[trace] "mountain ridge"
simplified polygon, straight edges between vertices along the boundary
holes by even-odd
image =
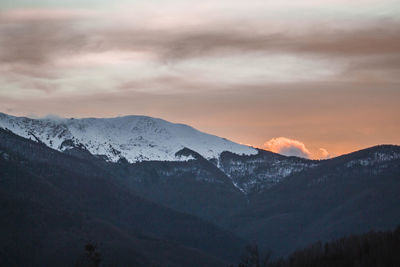
[[[26,184],[13,182],[19,175],[11,175],[8,162],[13,161],[13,167],[16,171],[20,169],[31,175],[30,182],[47,177],[53,182],[62,187],[66,198],[61,201],[75,201],[69,196],[71,187],[79,190],[71,190],[72,194],[80,194],[78,202],[84,204],[87,198],[94,194],[92,200],[96,210],[100,211],[104,208],[95,203],[100,201],[106,205],[101,191],[97,188],[96,177],[101,178],[101,182],[116,184],[119,189],[111,195],[118,198],[121,190],[170,209],[200,218],[232,233],[243,239],[258,243],[262,249],[271,249],[275,255],[285,255],[298,247],[320,240],[327,240],[362,231],[391,229],[400,219],[399,207],[400,173],[400,146],[390,145],[380,145],[328,160],[315,161],[293,157],[288,157],[266,151],[259,151],[259,155],[243,156],[225,152],[220,160],[225,172],[218,168],[215,161],[205,159],[198,153],[185,148],[179,154],[186,156],[191,155],[193,159],[186,161],[144,161],[131,164],[126,162],[108,162],[89,153],[82,148],[76,147],[62,153],[35,141],[26,139],[11,132],[0,129],[0,160],[5,168],[0,168],[0,183],[5,177],[10,185],[20,185],[22,191],[31,190]],[[247,183],[256,178],[256,187],[243,194],[231,184],[227,174],[230,174],[230,179]],[[135,202],[121,203],[119,214],[109,209],[110,215],[116,219],[126,211],[131,205],[136,206]],[[33,200],[45,194],[39,193],[46,188],[48,183],[35,187],[38,191],[32,195]],[[13,196],[20,191],[9,190],[2,186],[5,196]],[[59,200],[59,194],[54,194],[48,205]],[[70,156],[76,160],[71,164],[65,161]],[[94,179],[88,187],[87,174]],[[274,173],[282,173],[287,176],[268,176]],[[28,163],[26,157],[33,159],[35,164]],[[246,170],[253,170],[251,176],[247,176]],[[243,168],[246,173],[234,172]],[[317,164],[311,167],[306,164]],[[182,231],[176,228],[177,234]],[[85,187],[80,187],[81,182]]]
[[[164,160],[171,161],[188,160],[192,158],[174,156],[177,152],[186,147],[198,153],[207,159],[218,159],[220,154],[224,151],[231,151],[238,154],[254,154],[258,152],[253,148],[233,142],[224,138],[201,132],[190,126],[178,123],[172,123],[165,120],[146,116],[137,116],[133,115],[113,118],[85,118],[79,119],[69,118],[49,118],[33,119],[25,117],[18,117],[0,113],[0,127],[10,130],[18,135],[39,141],[54,149],[61,151],[77,146],[83,146],[94,155],[105,155],[109,161],[116,162],[123,158],[131,163],[146,160]]]
[[[250,147],[235,143],[226,139],[201,132],[188,125],[177,123],[171,123],[165,120],[142,115],[133,115],[111,118],[83,118],[79,119],[55,117],[47,117],[39,119],[33,119],[26,117],[18,117],[0,113],[0,127],[8,130],[20,136],[36,141],[56,150],[68,153],[81,153],[83,158],[85,153],[89,153],[103,160],[111,162],[123,162],[132,163],[146,161],[187,161],[204,158],[204,160],[211,162],[228,177],[233,185],[245,195],[262,192],[277,184],[287,177],[324,164],[327,160],[313,160],[290,156],[286,156],[260,149]],[[328,161],[337,160],[347,157],[356,151],[330,159]],[[385,156],[375,155],[375,161],[383,160]],[[370,147],[359,151],[369,151]],[[353,162],[347,164],[358,164],[361,162]],[[367,160],[360,163],[367,164]]]

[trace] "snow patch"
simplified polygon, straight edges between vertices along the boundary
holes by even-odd
[[[385,153],[379,152],[374,152],[370,157],[362,159],[354,160],[351,161],[345,164],[346,167],[361,166],[365,167],[370,166],[372,166],[378,163],[380,163],[393,160],[400,159],[400,153],[392,152]]]

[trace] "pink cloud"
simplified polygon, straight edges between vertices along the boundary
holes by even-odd
[[[89,10],[71,9],[60,8],[58,9],[50,8],[52,9],[45,9],[19,9],[9,10],[5,12],[0,12],[0,22],[18,22],[41,21],[47,21],[52,20],[54,21],[67,19],[88,18],[96,14],[95,12]]]
[[[273,138],[265,143],[264,144],[264,148],[273,152],[288,156],[294,156],[306,158],[311,158],[311,154],[309,150],[306,148],[305,144],[297,140],[287,138],[283,137],[279,137],[277,138]]]

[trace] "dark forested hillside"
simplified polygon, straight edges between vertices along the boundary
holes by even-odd
[[[371,232],[360,235],[353,235],[325,243],[317,242],[304,248],[297,250],[288,257],[277,260],[271,260],[268,253],[261,253],[256,246],[249,247],[244,254],[241,261],[237,267],[323,267],[334,267],[338,266],[343,267],[353,267],[357,266],[368,267],[374,267],[378,266],[387,267],[395,267],[400,266],[400,226],[398,226],[395,231],[377,232]]]
[[[194,159],[185,162],[147,161],[131,164],[123,160],[117,163],[107,162],[100,156],[91,155],[84,147],[73,147],[63,152],[53,150],[40,143],[25,139],[0,128],[0,232],[0,247],[1,263],[13,266],[31,262],[35,265],[71,265],[83,251],[83,247],[88,241],[95,242],[102,255],[104,264],[147,266],[153,264],[161,266],[218,266],[237,261],[244,246],[251,241],[259,244],[261,250],[270,250],[274,258],[287,255],[297,249],[319,240],[326,241],[348,235],[375,230],[392,230],[400,220],[400,146],[378,146],[329,160],[315,161],[283,156],[260,150],[258,155],[246,156],[223,153],[219,162],[207,160],[194,151],[184,149],[178,153]],[[248,184],[250,191],[244,191],[242,186]]]
[[[71,266],[78,258],[86,242],[92,241],[97,243],[105,265],[115,264],[119,266],[197,266],[220,266],[229,262],[233,262],[244,245],[243,240],[213,225],[195,217],[168,209],[136,196],[118,183],[115,177],[89,160],[83,160],[50,149],[42,145],[19,137],[1,130],[0,135],[0,250],[1,266]]]
[[[114,173],[118,173],[122,184],[137,194],[145,198],[180,211],[198,216],[214,223],[222,224],[231,215],[246,206],[246,196],[235,187],[229,177],[227,176],[213,164],[198,154],[195,160],[191,160],[187,162],[168,162],[146,161],[134,164],[127,164],[123,165],[111,164]]]
[[[399,146],[379,146],[322,162],[318,166],[287,177],[281,182],[260,194],[253,195],[247,208],[238,213],[231,218],[231,225],[227,227],[251,240],[256,242],[265,249],[270,248],[276,255],[286,255],[297,248],[319,240],[325,241],[355,233],[361,233],[373,230],[384,230],[393,229],[400,221],[400,161],[398,157],[400,150]]]

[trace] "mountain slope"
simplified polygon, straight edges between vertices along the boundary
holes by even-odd
[[[80,159],[48,148],[42,144],[30,141],[0,129],[0,212],[0,249],[2,264],[9,266],[71,266],[83,250],[83,245],[90,240],[98,243],[105,265],[114,264],[118,266],[186,266],[190,265],[207,266],[218,266],[234,261],[245,242],[236,236],[198,218],[163,207],[136,196],[119,183],[110,170],[103,168],[105,163],[97,163],[90,158]]]
[[[372,230],[386,230],[393,229],[400,221],[400,146],[387,146],[374,147],[332,159],[321,161],[318,166],[295,173],[287,177],[279,183],[259,194],[252,195],[248,206],[231,218],[230,223],[224,226],[242,236],[257,242],[264,248],[271,248],[276,255],[285,255],[298,248],[320,240],[325,241],[351,234],[366,232]]]
[[[118,175],[120,181],[123,185],[142,197],[146,198],[179,211],[192,214],[208,220],[214,223],[219,223],[244,206],[246,202],[246,196],[232,184],[231,179],[227,176],[211,162],[205,159],[200,155],[186,148],[178,153],[180,154],[191,155],[195,159],[185,162],[174,162],[146,161],[133,164],[109,164],[113,171],[113,173]]]
[[[87,145],[60,135],[62,154],[38,142],[23,142],[25,146],[11,140],[25,140],[5,131],[2,132],[15,137],[4,142],[3,147],[35,162],[39,161],[44,167],[36,166],[30,174],[39,176],[48,169],[58,170],[58,176],[65,170],[73,176],[71,166],[79,171],[72,187],[64,188],[64,196],[68,199],[68,190],[79,191],[80,177],[100,177],[128,194],[141,197],[174,210],[197,216],[231,231],[245,239],[259,243],[264,248],[269,248],[277,255],[284,255],[299,247],[321,239],[326,240],[373,229],[380,230],[387,230],[397,225],[400,221],[400,146],[377,146],[332,159],[316,161],[293,157],[288,157],[261,150],[243,155],[230,151],[221,151],[207,158],[202,154],[206,148],[196,150],[189,147],[175,146],[166,154],[171,161],[147,160],[131,163],[120,156],[104,161],[102,157],[94,156]],[[37,124],[45,122],[26,119],[23,129],[34,129],[26,134],[32,138],[42,141],[43,134]],[[215,248],[194,247],[215,255],[224,252]],[[169,142],[164,133],[155,131],[154,135],[162,142]],[[121,127],[128,125],[129,118],[110,119],[115,126],[115,120],[122,120]],[[152,236],[154,229],[144,231],[140,228],[140,233],[147,237]],[[11,154],[0,152],[0,157],[4,161],[10,160]],[[108,119],[102,120],[94,119],[95,124],[107,125]],[[185,248],[193,249],[193,243],[183,243]],[[69,181],[65,177],[59,180],[70,187]],[[46,173],[46,179],[53,177],[53,173]],[[97,202],[91,202],[90,207],[98,207]],[[102,127],[94,127],[94,134]],[[86,143],[91,145],[94,141],[88,139]],[[130,206],[126,204],[123,208],[129,210]],[[144,147],[141,144],[135,153]],[[196,139],[192,144],[200,145]],[[96,138],[88,134],[87,138]],[[159,145],[155,149],[162,154],[159,149]],[[24,171],[24,159],[21,166]],[[42,129],[49,129],[45,124]],[[146,216],[153,216],[150,211]]]
[[[321,163],[318,161],[295,157],[289,157],[259,149],[257,155],[239,155],[226,151],[220,154],[219,167],[226,175],[230,177],[235,186],[247,195],[262,192],[280,182],[285,178],[296,173],[298,173],[308,169],[314,168]]]
[[[207,159],[218,159],[220,154],[224,151],[230,151],[237,154],[244,154],[249,155],[258,153],[255,149],[232,142],[226,139],[200,132],[187,125],[171,123],[160,119],[142,116],[131,116],[103,119],[92,118],[80,119],[49,118],[39,119],[33,119],[21,117],[16,117],[0,113],[0,128],[8,129],[20,136],[41,142],[54,149],[61,151],[78,146],[84,147],[94,155],[105,155],[109,161],[116,162],[121,159],[126,159],[129,163],[146,160],[162,160],[174,161],[191,159],[186,157],[177,157],[175,153],[186,147],[198,153]]]

